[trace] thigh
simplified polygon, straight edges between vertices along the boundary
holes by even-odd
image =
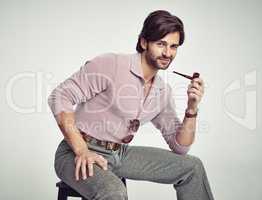
[[[127,146],[123,152],[121,160],[121,167],[119,167],[115,173],[120,176],[125,177],[129,179],[140,180],[145,180],[154,182],[171,184],[176,184],[182,178],[184,179],[192,175],[195,164],[198,158],[190,155],[180,155],[168,150],[153,147],[135,146]]]
[[[124,185],[120,179],[110,170],[104,170],[95,164],[94,165],[94,176],[89,177],[85,180],[80,179],[79,181],[76,181],[74,176],[75,170],[75,165],[74,160],[75,156],[69,145],[68,145],[64,139],[59,145],[55,157],[55,168],[57,176],[64,182],[78,192],[83,196],[88,199],[111,199],[111,197],[117,195],[122,196],[118,199],[125,199],[126,193],[126,189]]]

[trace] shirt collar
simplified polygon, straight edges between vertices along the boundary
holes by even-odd
[[[136,54],[132,54],[131,59],[130,67],[130,71],[135,75],[141,78],[142,80],[143,78],[143,73],[141,63],[141,53],[134,53]],[[163,89],[165,86],[164,82],[161,77],[157,74],[156,74],[154,79],[152,87],[155,88]]]

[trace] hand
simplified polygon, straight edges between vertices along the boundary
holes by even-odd
[[[107,161],[103,156],[99,155],[96,153],[87,149],[86,149],[77,155],[76,154],[75,161],[76,166],[75,171],[75,177],[78,182],[79,178],[79,173],[81,168],[82,179],[85,180],[87,177],[87,167],[88,169],[88,174],[89,176],[93,176],[93,164],[97,163],[102,169],[107,170]]]
[[[204,93],[204,83],[202,79],[200,78],[194,78],[191,82],[188,87],[187,93],[188,97],[188,109],[196,111],[197,109],[197,107]]]

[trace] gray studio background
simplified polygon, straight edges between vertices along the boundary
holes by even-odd
[[[0,200],[22,200],[35,199],[39,200],[56,199],[57,191],[54,184],[58,181],[53,166],[54,153],[62,136],[47,105],[47,97],[55,86],[80,68],[86,60],[105,52],[128,53],[135,52],[136,41],[144,19],[152,10],[165,9],[178,16],[185,22],[186,39],[175,60],[167,71],[161,73],[162,77],[172,85],[179,115],[182,118],[186,102],[185,94],[188,81],[170,73],[173,69],[190,74],[194,71],[199,71],[206,84],[206,92],[200,106],[196,140],[189,153],[200,157],[205,165],[215,197],[222,200],[243,199],[261,200],[262,196],[261,183],[262,176],[261,133],[261,49],[262,41],[261,15],[262,1],[177,1],[173,0],[149,1],[41,1],[16,0],[6,1],[0,0],[0,90],[1,94],[0,105],[1,109],[0,168]],[[139,181],[128,181],[128,193],[131,200],[140,199],[160,199],[171,200],[176,199],[172,186]],[[141,128],[134,141],[133,145],[144,145],[168,148],[158,131],[149,123]]]

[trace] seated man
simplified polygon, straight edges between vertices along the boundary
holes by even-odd
[[[186,154],[194,140],[198,105],[204,92],[204,84],[202,78],[193,78],[187,90],[188,100],[184,118],[182,123],[175,112],[171,88],[157,73],[160,70],[166,70],[176,55],[178,47],[182,45],[184,40],[184,30],[182,20],[166,11],[159,10],[149,14],[145,21],[136,46],[137,53],[131,54],[119,54],[109,53],[98,56],[89,61],[70,77],[56,87],[49,96],[48,102],[64,138],[58,146],[55,157],[55,169],[58,177],[87,199],[108,200],[119,200],[127,199],[126,188],[119,178],[124,177],[129,179],[150,181],[159,183],[172,184],[176,190],[178,200],[212,200],[213,198],[204,167],[200,159]],[[137,132],[139,127],[150,120],[161,133],[171,150],[144,146],[133,146],[129,144]],[[76,103],[76,109],[72,108]]]

